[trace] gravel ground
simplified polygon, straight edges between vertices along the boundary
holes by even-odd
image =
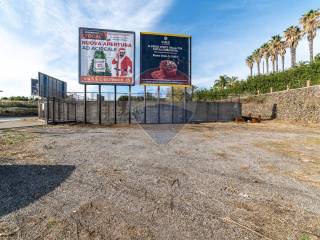
[[[186,125],[122,125],[105,127],[64,125],[56,126],[39,126],[25,129],[0,131],[0,239],[267,239],[320,239],[320,125],[307,126],[273,122],[258,124],[217,123]]]

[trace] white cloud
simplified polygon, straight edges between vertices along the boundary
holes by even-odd
[[[0,89],[5,91],[0,96],[9,95],[29,95],[30,91],[30,77],[36,77],[38,70],[67,81],[69,90],[81,90],[82,88],[78,83],[78,68],[78,27],[92,27],[112,29],[119,29],[141,31],[147,31],[155,25],[171,4],[171,0],[164,1],[158,0],[145,0],[127,1],[123,0],[99,1],[52,1],[35,0],[17,1],[0,1],[0,45],[3,49],[0,56],[1,71],[0,74]]]

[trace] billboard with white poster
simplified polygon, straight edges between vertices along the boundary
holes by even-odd
[[[98,84],[121,85],[134,85],[135,65],[135,33],[133,32],[113,30],[109,30],[90,28],[79,28],[79,83],[84,84]]]

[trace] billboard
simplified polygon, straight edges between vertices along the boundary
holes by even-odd
[[[31,95],[34,96],[39,96],[39,86],[38,79],[31,79]]]
[[[79,28],[79,83],[84,84],[98,84],[121,85],[134,85],[135,65],[135,33],[126,31],[110,30],[87,28]]]
[[[61,99],[66,97],[67,89],[67,83],[43,73],[39,72],[38,75],[38,81],[39,87],[38,85],[39,91],[39,96],[44,97],[60,98]]]
[[[140,33],[140,84],[170,85],[191,85],[191,36],[160,33]]]

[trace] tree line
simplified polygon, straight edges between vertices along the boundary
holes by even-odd
[[[320,27],[320,10],[311,10],[300,17],[299,21],[300,25],[288,27],[284,32],[283,36],[277,35],[272,36],[270,40],[265,43],[259,48],[253,51],[251,55],[246,58],[246,63],[249,68],[251,78],[253,75],[253,70],[254,64],[256,64],[257,70],[257,75],[261,75],[261,61],[263,64],[263,74],[269,74],[269,66],[270,60],[272,65],[272,72],[279,72],[279,56],[281,59],[281,70],[284,71],[285,61],[285,55],[288,49],[290,50],[291,60],[291,67],[296,66],[296,50],[299,43],[304,36],[306,36],[309,44],[309,49],[310,63],[314,62],[313,44],[317,31]],[[266,71],[264,71],[264,64],[266,67]]]

